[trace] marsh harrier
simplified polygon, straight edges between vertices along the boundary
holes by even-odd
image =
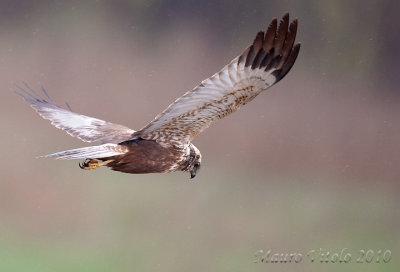
[[[195,137],[218,120],[234,112],[279,81],[287,74],[294,64],[300,49],[300,44],[294,44],[298,24],[296,19],[289,24],[289,13],[283,16],[278,26],[276,18],[272,20],[267,30],[259,32],[251,45],[239,56],[234,59],[220,71],[202,82],[192,90],[188,91],[174,102],[151,122],[142,129],[135,131],[127,127],[72,112],[70,108],[65,109],[56,105],[42,87],[43,95],[39,95],[27,85],[23,88],[19,87],[18,93],[45,119],[51,120],[51,124],[86,142],[99,142],[100,145],[84,147],[50,154],[43,157],[62,159],[84,159],[83,163],[78,165],[83,169],[95,169],[101,166],[107,166],[113,170],[129,173],[160,173],[178,171],[187,171],[193,179],[200,167],[202,157],[200,151],[191,143]]]

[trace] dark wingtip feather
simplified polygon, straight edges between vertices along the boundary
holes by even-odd
[[[291,32],[295,34],[296,36],[297,30],[298,22],[297,18],[295,19],[290,23],[289,28],[289,32]]]
[[[281,69],[276,70],[273,74],[274,74],[277,80],[278,81],[282,79],[290,70],[293,66],[298,56],[300,50],[301,44],[302,43],[298,43],[294,45],[292,50],[289,56],[284,64]]]
[[[255,48],[257,51],[262,47],[264,39],[264,33],[263,31],[259,31],[256,36],[256,37],[253,42],[253,44]]]
[[[21,92],[13,91],[16,93],[21,96],[24,100],[28,101],[28,102],[32,100],[34,101],[38,100],[38,97],[34,95],[37,93],[30,92],[21,87],[17,84],[14,84],[15,88],[16,88]]]
[[[255,49],[253,44],[252,46],[251,44],[250,49],[246,57],[245,67],[247,67],[251,65],[256,55]]]
[[[267,29],[263,46],[264,50],[267,52],[271,50],[272,47],[273,49],[274,41],[276,36],[277,22],[277,18],[274,18]]]
[[[49,96],[47,92],[44,88],[45,87],[41,86],[41,89],[44,95],[49,101],[45,99],[34,90],[25,82],[21,82],[25,85],[25,89],[17,84],[13,84],[17,90],[14,90],[14,94],[15,93],[23,98],[24,100],[32,105],[37,105],[43,103],[47,103],[52,105],[56,107],[63,108],[54,103],[53,99]],[[66,105],[68,109],[72,112],[70,105],[66,102]]]
[[[14,93],[20,96],[25,100],[26,100],[24,95],[19,92],[15,90],[13,90]]]
[[[44,87],[41,85],[40,86],[42,91],[45,95],[50,101],[54,101],[53,100],[48,94]]]
[[[281,52],[282,57],[278,65],[277,64],[277,69],[280,69],[285,63],[292,50],[295,40],[297,32],[297,20],[293,20],[289,26],[289,30],[286,35],[286,38],[283,45]]]
[[[238,65],[244,62],[245,61],[247,56],[250,51],[252,46],[250,46],[252,45],[248,46],[244,52],[240,55],[238,61]]]
[[[252,69],[255,69],[253,68],[258,67],[256,64],[261,62],[263,57],[262,55],[262,51],[264,39],[264,33],[263,31],[259,31],[253,43],[249,53],[247,57],[245,67],[252,65]]]
[[[25,86],[30,92],[38,97],[39,96],[28,84],[24,81],[21,82],[25,85]]]
[[[65,102],[66,105],[70,112],[71,111],[72,113],[72,109],[68,102]]]
[[[277,31],[276,36],[275,42],[274,40],[275,56],[281,55],[283,47],[287,35],[289,23],[289,13],[286,13],[280,21]]]
[[[269,71],[271,69],[276,69],[273,73],[276,77],[278,81],[284,77],[289,71],[293,65],[296,59],[300,49],[300,44],[294,45],[297,31],[298,20],[296,17],[291,23],[289,20],[289,12],[286,12],[283,16],[278,25],[277,17],[273,19],[265,32],[259,31],[256,37],[251,45],[240,55],[238,64],[245,63],[245,67],[251,66],[251,69],[265,69],[265,71]]]
[[[268,31],[269,29],[274,30],[275,33],[277,28],[278,22],[278,21],[277,17],[274,17],[271,21],[270,26],[269,24]]]
[[[260,67],[262,62],[266,55],[267,54],[263,48],[261,48],[254,59],[254,60],[251,67],[253,69],[257,69],[255,68]]]

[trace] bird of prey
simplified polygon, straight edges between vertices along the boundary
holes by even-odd
[[[135,131],[127,127],[72,112],[70,106],[66,109],[56,105],[42,87],[43,95],[39,95],[25,83],[25,88],[18,87],[18,93],[45,119],[50,120],[52,125],[85,142],[98,142],[101,144],[54,153],[44,156],[48,158],[67,159],[85,159],[79,165],[82,169],[91,170],[105,165],[113,170],[128,173],[163,173],[177,171],[189,172],[193,179],[200,168],[202,157],[200,151],[192,143],[193,139],[200,133],[218,120],[234,112],[279,81],[287,74],[294,64],[300,49],[300,43],[294,44],[297,30],[297,18],[289,24],[289,15],[287,12],[280,21],[279,26],[275,17],[265,32],[259,31],[253,42],[242,54],[235,58],[220,71],[202,82],[192,90],[187,92],[170,105],[151,122],[142,129]]]

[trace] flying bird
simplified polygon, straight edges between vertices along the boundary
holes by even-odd
[[[275,17],[265,32],[259,31],[253,42],[242,54],[235,58],[219,72],[201,82],[197,87],[187,92],[170,105],[151,122],[141,129],[136,131],[122,125],[112,123],[73,112],[70,107],[64,108],[56,105],[42,86],[43,95],[38,94],[26,84],[24,88],[18,86],[18,93],[45,119],[50,120],[52,125],[85,142],[99,142],[99,145],[84,147],[50,154],[42,157],[61,159],[85,159],[79,165],[81,169],[89,170],[104,166],[110,167],[112,170],[135,174],[144,173],[162,173],[178,171],[188,172],[193,179],[200,168],[202,157],[199,149],[194,146],[192,142],[195,137],[218,120],[236,111],[283,78],[293,66],[300,50],[300,43],[294,44],[297,30],[297,18],[289,24],[289,15],[287,12],[278,24]]]

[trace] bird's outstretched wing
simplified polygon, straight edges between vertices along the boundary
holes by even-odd
[[[289,14],[286,13],[277,27],[277,18],[273,19],[266,32],[260,31],[251,45],[239,56],[233,60],[219,72],[205,80],[201,84],[178,99],[146,126],[134,135],[149,140],[154,140],[164,145],[176,145],[180,146],[188,144],[195,137],[205,129],[218,120],[237,110],[250,101],[261,92],[275,84],[287,74],[293,65],[299,52],[300,44],[294,44],[297,28],[297,18],[289,24]]]
[[[68,104],[67,105],[69,109],[65,109],[55,104],[42,87],[43,94],[47,97],[48,101],[38,94],[25,83],[25,89],[17,85],[18,91],[15,92],[23,97],[37,112],[43,118],[51,121],[51,124],[60,129],[64,130],[73,137],[76,137],[85,142],[115,143],[119,143],[129,139],[135,131],[124,126],[104,121],[96,118],[90,117],[72,112]]]

